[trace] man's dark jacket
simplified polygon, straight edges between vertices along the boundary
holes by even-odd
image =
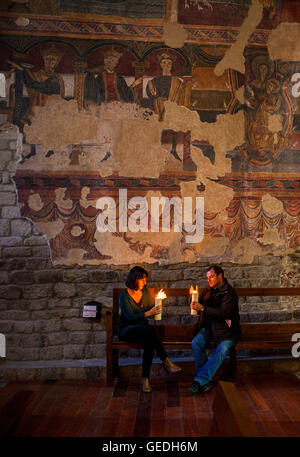
[[[235,341],[241,340],[240,315],[239,317],[238,297],[233,287],[229,285],[225,278],[221,287],[216,289],[209,287],[204,288],[199,294],[199,303],[204,304],[204,310],[200,315],[196,325],[194,334],[198,333],[203,327],[210,332],[211,339],[215,344],[219,344],[221,341],[229,339]],[[226,320],[231,322],[227,323]]]

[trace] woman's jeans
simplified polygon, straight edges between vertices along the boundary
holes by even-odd
[[[154,353],[154,349],[158,356],[162,361],[167,358],[167,355],[160,339],[155,331],[155,329],[149,325],[139,324],[141,325],[130,325],[124,328],[120,336],[120,339],[127,342],[136,343],[141,343],[144,349],[143,354],[142,373],[142,377],[149,377]]]
[[[196,369],[196,375],[194,379],[196,381],[202,386],[210,382],[216,372],[221,365],[229,350],[233,346],[234,342],[233,340],[222,340],[214,350],[212,355],[208,360],[206,352],[206,346],[210,339],[209,334],[204,328],[192,339],[192,347],[195,361]]]

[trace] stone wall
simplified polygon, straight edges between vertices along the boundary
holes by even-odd
[[[112,304],[112,291],[114,287],[123,287],[129,266],[118,267],[105,265],[97,266],[53,266],[50,256],[50,249],[46,237],[39,232],[32,222],[20,216],[17,200],[17,194],[13,179],[17,162],[20,156],[21,136],[15,126],[7,124],[2,127],[0,139],[0,158],[1,170],[0,203],[1,214],[0,227],[1,264],[0,279],[0,332],[6,336],[6,359],[0,359],[0,378],[20,379],[70,377],[74,378],[99,377],[105,376],[105,353],[106,349],[105,312]],[[299,286],[300,281],[299,268],[299,258],[298,253],[284,256],[270,256],[256,257],[251,264],[238,265],[229,263],[222,264],[230,283],[237,287],[260,287]],[[278,299],[274,297],[251,297],[240,301],[241,321],[279,321],[300,319],[300,299]],[[162,266],[157,264],[143,265],[150,273],[149,285],[156,287],[188,287],[192,284],[206,285],[205,273],[208,263],[186,263]],[[163,317],[173,322],[186,322],[190,319],[187,299],[168,298]],[[101,316],[97,319],[82,318],[82,306],[91,299],[101,303]],[[123,357],[130,356],[124,352]],[[138,350],[134,355],[139,356]]]

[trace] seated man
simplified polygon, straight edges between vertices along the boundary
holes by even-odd
[[[230,348],[240,339],[241,335],[238,301],[238,297],[233,287],[230,286],[224,276],[223,268],[212,264],[207,270],[207,278],[209,286],[203,290],[199,297],[199,302],[191,302],[191,308],[201,312],[195,328],[195,335],[192,341],[192,345],[196,368],[196,374],[194,381],[190,387],[190,393],[195,394],[207,392],[213,386],[212,379],[215,374],[222,363]],[[212,340],[215,344],[215,348],[211,357],[208,359],[206,353],[206,346]]]

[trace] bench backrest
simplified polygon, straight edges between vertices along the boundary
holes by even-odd
[[[256,296],[274,296],[278,297],[283,296],[300,296],[300,288],[234,288],[239,297]],[[267,329],[263,323],[243,324],[243,337],[247,337],[247,340],[256,339],[266,339],[266,331],[272,334],[280,332],[282,338],[283,326],[279,323],[268,323]],[[180,328],[180,331],[182,342],[186,336],[189,340],[193,330],[190,329],[191,325],[176,325],[168,326],[160,325],[156,327],[160,327],[159,333],[163,332],[163,336],[173,341],[173,333],[178,335],[178,332]],[[113,306],[112,310],[113,316],[113,334],[116,334],[119,314],[119,297],[121,293],[126,288],[115,288],[113,291]],[[164,288],[167,297],[189,297],[189,288]],[[284,330],[290,339],[291,332],[295,332],[295,323],[290,323],[290,326],[285,321]],[[154,296],[159,292],[160,288],[148,288],[151,295]],[[202,292],[200,288],[198,292]],[[186,330],[182,328],[186,326]]]

